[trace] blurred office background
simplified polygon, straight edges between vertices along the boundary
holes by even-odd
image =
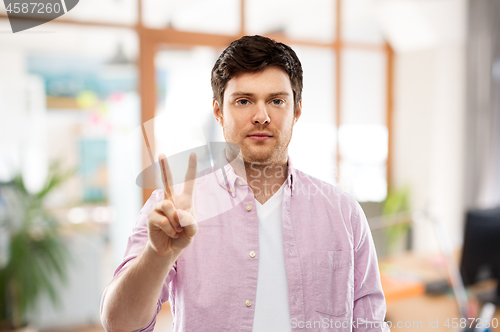
[[[294,47],[304,68],[303,113],[295,128],[289,151],[296,167],[350,193],[360,202],[370,222],[380,259],[407,251],[430,258],[431,265],[441,269],[439,240],[432,222],[412,223],[414,210],[438,221],[458,258],[464,239],[466,212],[475,209],[490,209],[500,206],[500,4],[494,0],[190,0],[82,0],[72,11],[50,22],[13,35],[4,5],[0,5],[0,181],[4,189],[0,198],[0,269],[8,265],[12,255],[9,248],[12,234],[7,193],[21,174],[28,198],[42,191],[51,175],[74,171],[44,197],[44,210],[56,218],[61,238],[72,258],[64,267],[68,280],[65,286],[56,284],[62,305],[53,307],[47,294],[39,298],[28,318],[32,326],[43,331],[93,328],[100,331],[99,308],[101,294],[121,261],[132,225],[151,190],[136,186],[136,177],[152,163],[148,155],[171,154],[212,141],[223,141],[222,131],[213,118],[211,104],[210,70],[221,51],[242,34],[264,34]],[[380,215],[405,215],[409,221],[400,227],[378,227],[386,220]],[[56,161],[60,167],[55,171],[51,167]]]

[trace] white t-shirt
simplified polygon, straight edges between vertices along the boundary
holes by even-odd
[[[259,224],[259,241],[257,295],[256,296],[253,326],[253,332],[278,331],[292,331],[291,326],[288,293],[286,270],[285,266],[282,233],[282,203],[283,199],[284,185],[282,185],[280,189],[263,205],[256,200],[256,205]]]

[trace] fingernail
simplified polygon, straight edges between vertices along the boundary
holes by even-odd
[[[177,231],[182,231],[182,227],[180,226],[178,226],[176,227]]]
[[[177,210],[177,213],[179,221],[181,221],[183,218],[183,212],[179,210]]]
[[[179,237],[179,233],[175,233],[173,236],[174,238],[178,238]]]

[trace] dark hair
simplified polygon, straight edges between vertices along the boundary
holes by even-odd
[[[301,64],[296,54],[289,46],[266,37],[256,35],[254,36],[246,36],[234,41],[221,53],[214,66],[211,73],[211,82],[213,93],[213,97],[219,104],[222,110],[223,97],[227,82],[240,74],[258,72],[272,66],[278,67],[287,73],[290,79],[294,101],[294,112],[301,98],[303,83],[303,74]]]

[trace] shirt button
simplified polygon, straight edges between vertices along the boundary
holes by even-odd
[[[233,188],[231,186],[229,190],[232,194],[233,191]]]
[[[246,207],[247,211],[251,211],[252,210],[252,206],[251,205],[247,205]]]
[[[243,185],[243,181],[239,180],[238,183],[239,185]]]
[[[250,300],[247,300],[245,303],[247,307],[251,306],[251,304],[252,304]]]
[[[254,251],[251,251],[249,254],[250,257],[252,258],[256,257],[254,256],[256,255]]]
[[[292,190],[294,190],[294,185],[292,185]]]

